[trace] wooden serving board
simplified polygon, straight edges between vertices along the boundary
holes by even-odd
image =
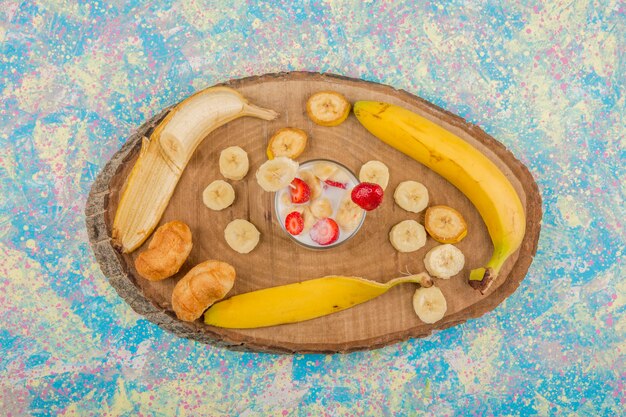
[[[160,326],[180,336],[237,349],[276,352],[340,352],[376,348],[413,337],[424,337],[434,330],[449,327],[480,316],[494,308],[517,289],[524,277],[536,251],[541,221],[541,198],[536,184],[525,166],[498,142],[477,127],[409,93],[388,86],[327,74],[292,72],[245,78],[224,83],[238,90],[253,103],[280,112],[280,118],[270,122],[249,118],[235,120],[211,133],[198,148],[184,172],[160,223],[177,219],[189,224],[193,235],[193,250],[180,272],[173,277],[160,282],[151,282],[139,277],[133,267],[134,259],[150,241],[130,255],[120,253],[111,246],[111,225],[118,204],[119,192],[138,155],[141,137],[147,136],[169,110],[164,111],[141,126],[105,167],[93,185],[86,207],[86,219],[90,241],[100,266],[112,285],[134,310]],[[383,282],[407,273],[424,271],[423,257],[437,243],[429,238],[426,246],[417,252],[406,254],[396,252],[389,242],[388,234],[392,226],[405,219],[415,219],[423,224],[423,215],[406,212],[393,203],[393,189],[403,180],[418,180],[429,188],[431,205],[444,204],[454,207],[465,216],[470,230],[467,237],[457,245],[466,255],[466,267],[460,274],[448,280],[435,280],[447,299],[448,311],[441,321],[433,325],[423,324],[412,309],[412,298],[416,285],[397,286],[381,297],[335,314],[301,323],[251,330],[233,330],[210,327],[201,322],[185,323],[176,319],[171,307],[171,293],[177,281],[193,266],[208,259],[224,260],[236,268],[236,282],[229,296],[264,288],[335,274],[362,277]],[[322,127],[312,123],[306,115],[305,104],[310,94],[322,90],[334,90],[342,93],[352,102],[359,100],[377,100],[401,105],[438,123],[478,148],[501,168],[519,193],[527,214],[527,228],[522,247],[506,264],[497,280],[486,294],[482,295],[466,284],[470,269],[482,266],[491,255],[492,245],[484,223],[475,208],[462,193],[436,173],[385,144],[366,131],[352,114],[338,127]],[[256,182],[254,172],[266,159],[265,150],[270,137],[277,129],[288,126],[304,129],[310,136],[308,148],[297,160],[324,158],[339,161],[357,174],[362,164],[373,159],[382,160],[390,168],[390,180],[382,206],[368,214],[359,233],[346,243],[330,250],[312,251],[297,245],[282,230],[274,214],[274,195],[263,191]],[[242,181],[229,181],[237,192],[233,207],[220,212],[211,211],[202,204],[202,191],[211,181],[221,178],[217,163],[221,150],[232,145],[242,146],[249,154],[250,171]],[[250,220],[262,233],[257,249],[246,255],[236,253],[226,244],[223,234],[224,227],[236,217]]]

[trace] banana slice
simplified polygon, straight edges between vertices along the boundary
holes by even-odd
[[[257,245],[260,239],[260,233],[252,223],[242,219],[237,219],[230,222],[226,227],[224,231],[224,236],[226,241],[231,248],[237,252],[242,254],[246,254],[252,251]]]
[[[349,192],[348,194],[341,203],[338,209],[335,220],[342,230],[349,232],[355,229],[360,223],[365,211],[352,201]]]
[[[289,158],[294,159],[301,155],[307,146],[308,137],[305,131],[295,128],[281,128],[270,139],[267,150],[268,160],[278,156],[285,156]]]
[[[249,161],[247,153],[241,148],[237,146],[233,146],[224,149],[220,154],[219,163],[219,168],[221,173],[225,178],[233,180],[239,180],[244,178],[249,169]]]
[[[303,210],[301,214],[302,214],[304,223],[304,227],[302,233],[308,233],[309,231],[312,227],[317,221],[316,217],[312,214],[311,210],[307,205]]]
[[[377,184],[381,186],[384,191],[388,185],[389,179],[389,170],[387,166],[383,163],[377,160],[373,160],[365,163],[361,168],[359,174],[359,182],[368,182]]]
[[[420,320],[429,324],[435,323],[443,318],[447,310],[447,302],[439,287],[432,286],[427,288],[423,287],[418,288],[414,294],[413,299],[413,307]]]
[[[389,239],[392,245],[397,251],[405,253],[413,252],[423,247],[426,243],[426,232],[423,226],[414,220],[404,220],[393,227],[389,234]]]
[[[424,185],[415,181],[404,181],[398,185],[394,193],[394,201],[403,209],[410,212],[419,213],[427,207],[429,200],[428,191]]]
[[[429,207],[425,213],[425,227],[430,236],[435,240],[441,243],[459,243],[467,234],[467,225],[462,215],[456,210],[448,206],[441,205]]]
[[[304,207],[303,205],[294,205],[291,201],[291,196],[289,192],[282,192],[280,196],[281,211],[280,212],[281,218],[284,219],[290,212],[296,211],[302,214]]]
[[[215,180],[206,187],[203,192],[203,203],[209,208],[216,211],[222,210],[230,206],[235,201],[235,192],[232,186],[224,180]]]
[[[445,244],[434,247],[427,253],[424,259],[425,266],[430,275],[443,279],[447,279],[459,273],[463,268],[465,264],[465,258],[462,252],[456,247],[450,244]]]
[[[283,156],[281,156],[267,161],[260,166],[256,173],[256,178],[258,183],[265,191],[274,192],[288,186],[295,177],[299,166],[299,164],[291,159]]]
[[[303,170],[298,173],[299,178],[300,178],[309,186],[310,190],[310,196],[311,200],[314,200],[320,196],[322,192],[322,188],[319,180],[312,172],[307,170]]]
[[[322,198],[315,200],[310,203],[310,211],[315,217],[319,219],[326,218],[331,216],[333,212],[332,206],[330,200],[327,198]]]
[[[322,126],[336,126],[343,122],[348,116],[350,112],[351,106],[350,102],[340,93],[332,91],[324,91],[313,94],[307,101],[306,108],[307,113],[313,122]]]
[[[312,170],[314,175],[322,181],[326,181],[334,175],[339,168],[335,165],[330,163],[322,162],[318,162],[313,166]]]

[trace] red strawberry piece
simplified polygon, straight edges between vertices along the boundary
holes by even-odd
[[[360,207],[367,211],[375,210],[382,203],[384,194],[381,186],[377,184],[365,182],[362,182],[353,188],[351,195],[352,201]]]
[[[292,235],[299,235],[303,231],[304,227],[304,221],[302,215],[298,212],[295,211],[288,214],[285,220],[285,227],[288,232]]]
[[[307,203],[310,199],[310,187],[302,179],[298,178],[294,178],[290,185],[290,189],[291,199],[292,203],[296,204]]]
[[[339,234],[339,228],[337,224],[333,219],[329,218],[326,218],[319,220],[314,224],[309,233],[312,240],[321,245],[328,245],[333,243],[338,240]]]
[[[335,181],[327,179],[327,180],[323,181],[330,186],[336,187],[338,188],[345,189],[347,188],[347,184],[345,183]]]

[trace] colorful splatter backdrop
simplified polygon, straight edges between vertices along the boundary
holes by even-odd
[[[626,227],[625,72],[626,6],[621,1],[551,1],[542,3],[486,1],[422,2],[404,1],[219,1],[81,2],[54,0],[34,2],[4,0],[0,8],[0,239],[0,416],[365,416],[460,415],[617,416],[626,410]],[[276,355],[233,352],[174,337],[137,315],[119,298],[100,271],[87,242],[83,209],[93,178],[134,128],[163,108],[206,86],[231,78],[289,70],[333,72],[403,88],[477,124],[506,145],[532,171],[542,192],[544,215],[538,253],[521,288],[494,311],[481,318],[431,336],[372,351],[343,355]]]

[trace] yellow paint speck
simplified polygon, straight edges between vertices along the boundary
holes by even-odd
[[[556,205],[566,223],[571,227],[576,227],[588,225],[590,221],[590,216],[586,208],[579,202],[575,200],[573,196],[570,195],[566,196],[562,196],[558,198]]]

